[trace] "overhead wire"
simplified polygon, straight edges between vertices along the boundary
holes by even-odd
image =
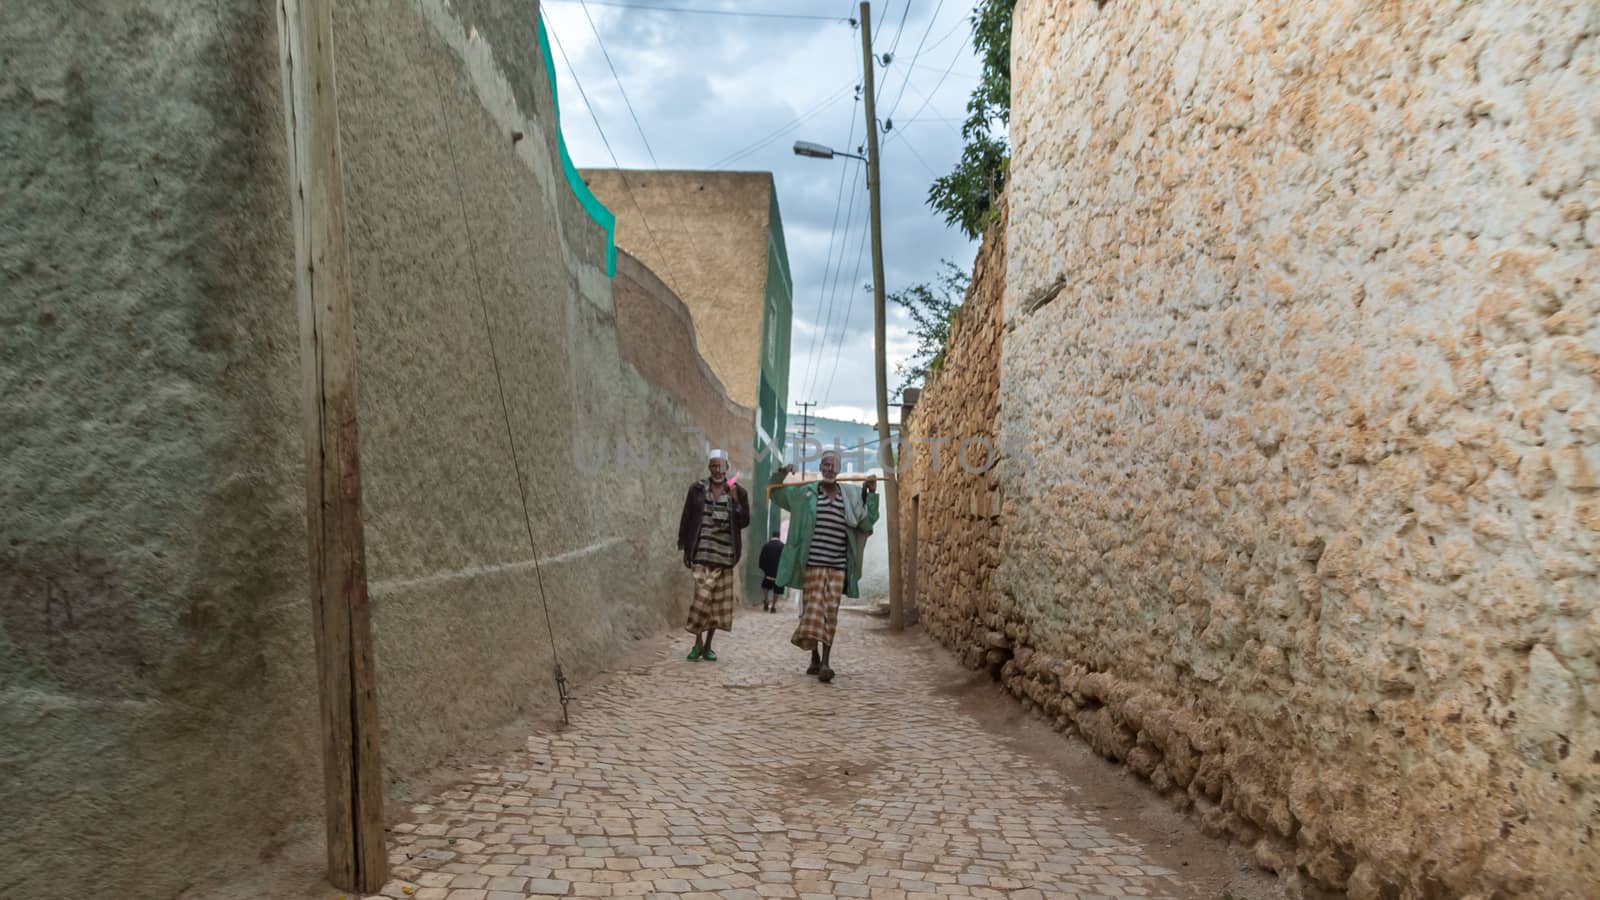
[[[782,136],[792,132],[800,126],[830,108],[843,98],[847,92],[853,89],[854,84],[846,84],[804,113],[761,138],[711,164],[708,168],[717,169],[727,166],[756,152]]]
[[[669,258],[661,246],[644,212],[627,181],[626,176],[600,122],[596,111],[548,16],[545,16],[545,27],[560,53],[593,121],[599,135],[619,175],[622,185],[637,213],[649,239],[665,265]],[[681,293],[679,286],[682,282],[674,268],[669,274],[675,283],[669,284],[675,293]]]
[[[487,342],[522,512],[553,663],[553,674],[564,723],[568,722],[569,690],[562,666],[546,591],[543,583],[539,544],[533,529],[527,487],[517,449],[515,433],[509,411],[509,403],[494,338],[496,330],[488,308],[465,191],[465,180],[454,145],[449,119],[449,105],[445,99],[442,78],[436,67],[433,72],[437,98],[444,123],[444,136],[455,179],[455,193],[460,209],[474,283],[485,325]]]
[[[891,120],[903,97],[913,74],[912,69],[916,64],[934,24],[942,8],[944,0],[939,0],[929,20],[910,62],[905,68],[905,73],[899,93],[887,112],[885,116],[886,121]]]
[[[841,276],[846,255],[850,223],[855,211],[855,198],[859,183],[852,180],[850,199],[846,205],[845,243],[839,244],[839,259],[838,270],[833,273],[834,289],[830,294],[828,289],[830,269],[833,265],[833,247],[839,233],[837,229],[839,202],[842,198],[844,179],[853,175],[859,175],[859,171],[852,171],[853,167],[847,164],[841,167],[839,188],[836,194],[836,205],[834,223],[831,229],[824,273],[819,286],[818,313],[822,314],[824,293],[828,296],[826,317],[823,330],[813,331],[810,351],[807,355],[807,370],[804,377],[805,391],[808,396],[813,389],[821,368],[821,354],[826,352],[827,334],[831,324],[837,289],[837,281]],[[853,106],[845,147],[853,143],[856,124],[855,110]],[[857,83],[857,102],[861,99],[862,82]],[[858,73],[864,76],[863,63],[858,61],[856,65]]]
[[[587,0],[578,0],[581,8],[601,51],[653,166],[657,171],[661,168],[615,66],[605,46],[604,40],[597,26],[589,12]],[[679,222],[678,232],[688,241],[691,251],[688,263],[692,270],[696,261],[704,259],[694,239],[693,231]],[[626,175],[619,171],[619,177],[632,198],[631,188],[627,186]],[[662,253],[660,245],[656,241],[657,253]],[[642,208],[640,214],[643,221]],[[637,200],[634,207],[638,208]]]
[[[824,353],[832,324],[839,280],[842,274],[847,245],[841,243],[838,266],[834,273],[833,289],[828,292],[829,297],[824,322],[824,326],[820,334],[820,344]],[[850,223],[855,218],[857,194],[860,178],[852,178],[850,197],[847,202],[846,223],[844,232],[847,237],[850,232]],[[814,353],[809,361],[806,385],[808,395],[814,390],[816,381],[820,374],[820,355]],[[858,167],[846,166],[846,171],[857,169],[854,174],[859,174]],[[823,289],[827,291],[827,277],[825,273]],[[819,308],[821,304],[819,295]]]
[[[845,313],[845,321],[849,322],[849,316],[852,311],[861,267],[864,256],[868,232],[864,230],[858,246],[858,254],[855,268],[851,277],[851,285],[849,297]],[[831,390],[837,371],[843,343],[843,333],[836,347],[835,356],[827,385],[823,392],[825,405],[831,396]]]
[[[714,16],[782,19],[837,22],[845,21],[845,17],[824,16],[812,14],[800,14],[765,12],[756,12],[720,9],[707,9],[624,2],[617,0],[586,0],[596,5],[637,10],[707,15]],[[586,2],[582,0],[543,0],[544,3],[559,4],[568,4]]]
[[[579,4],[588,23],[622,97],[624,103],[634,123],[653,165],[660,167],[635,110],[628,96],[599,31],[589,11],[587,0],[579,0]]]
[[[841,166],[839,185],[836,194],[836,203],[833,221],[831,226],[824,273],[819,285],[818,310],[822,310],[824,293],[826,294],[829,275],[831,269],[840,211],[843,199],[844,182],[851,172],[851,166]],[[807,356],[808,368],[806,392],[810,391],[813,386],[809,372],[820,345],[825,347],[824,341],[826,330],[822,332],[813,331],[810,351]],[[847,146],[853,139],[855,118],[852,113],[849,134],[847,138]],[[850,209],[853,211],[855,188],[852,188]],[[841,248],[840,257],[840,267],[842,268],[845,251]],[[847,218],[845,233],[848,234],[849,226]]]
[[[971,37],[969,33],[952,58],[950,64],[925,99],[924,102],[900,128],[904,128],[917,120],[932,102],[931,98],[937,95],[938,90],[947,78],[955,63],[962,55]],[[893,139],[893,133],[884,142]]]

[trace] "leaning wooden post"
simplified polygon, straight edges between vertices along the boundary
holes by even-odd
[[[304,429],[306,441],[306,499],[314,634],[319,673],[329,880],[340,889],[370,893],[380,890],[387,876],[376,690],[364,554],[352,306],[346,237],[334,62],[332,0],[278,0],[281,64],[296,262],[296,289],[301,341]]]

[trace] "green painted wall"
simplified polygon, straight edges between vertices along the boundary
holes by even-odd
[[[780,511],[766,503],[765,485],[774,470],[783,465],[783,447],[787,424],[786,416],[792,311],[793,286],[777,195],[774,188],[771,198],[768,235],[768,260],[765,290],[757,417],[754,439],[756,464],[755,476],[749,487],[752,503],[752,524],[747,537],[751,562],[746,568],[746,596],[753,603],[760,598],[761,571],[753,561],[757,550],[778,526]]]

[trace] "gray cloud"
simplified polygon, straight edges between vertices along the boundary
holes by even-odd
[[[841,20],[857,15],[855,2],[640,0],[664,5],[841,16],[838,22],[693,15],[598,6],[588,8],[661,168],[706,168],[745,148],[750,152],[722,167],[774,172],[796,287],[789,401],[811,400],[870,413],[874,408],[871,295],[859,288],[871,279],[870,252],[857,258],[868,215],[863,167],[848,158],[826,161],[794,157],[793,141],[810,140],[852,151],[863,142],[862,106],[853,99],[861,65],[860,34]],[[978,66],[965,39],[972,0],[948,0],[942,4],[912,3],[893,62],[878,66],[880,119],[892,118],[895,126],[882,140],[884,254],[888,291],[933,278],[942,257],[969,267],[977,246],[944,223],[924,202],[932,178],[949,170],[960,154],[959,121]],[[554,2],[542,4],[548,22],[564,46],[621,166],[645,168],[652,164],[580,5]],[[578,166],[609,166],[613,163],[558,52],[556,59],[566,141]],[[895,1],[875,6],[875,52],[884,53],[893,45],[903,6]],[[890,387],[898,357],[909,351],[904,315],[890,308]],[[854,211],[840,209],[834,230],[835,207],[851,197],[848,180],[839,198],[840,175],[857,180]],[[758,147],[750,146],[808,113],[805,124]],[[832,296],[832,324],[825,341],[819,336]],[[926,29],[929,49],[913,61],[913,53]]]

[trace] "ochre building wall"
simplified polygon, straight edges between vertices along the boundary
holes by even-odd
[[[1594,823],[1600,820],[1600,325],[1600,205],[1599,42],[1594,4],[1044,2],[1025,0],[1016,8],[1000,413],[1004,536],[992,597],[1003,676],[1012,690],[1196,811],[1207,824],[1255,845],[1257,858],[1299,882],[1347,889],[1351,897],[1590,896],[1600,878]]]

